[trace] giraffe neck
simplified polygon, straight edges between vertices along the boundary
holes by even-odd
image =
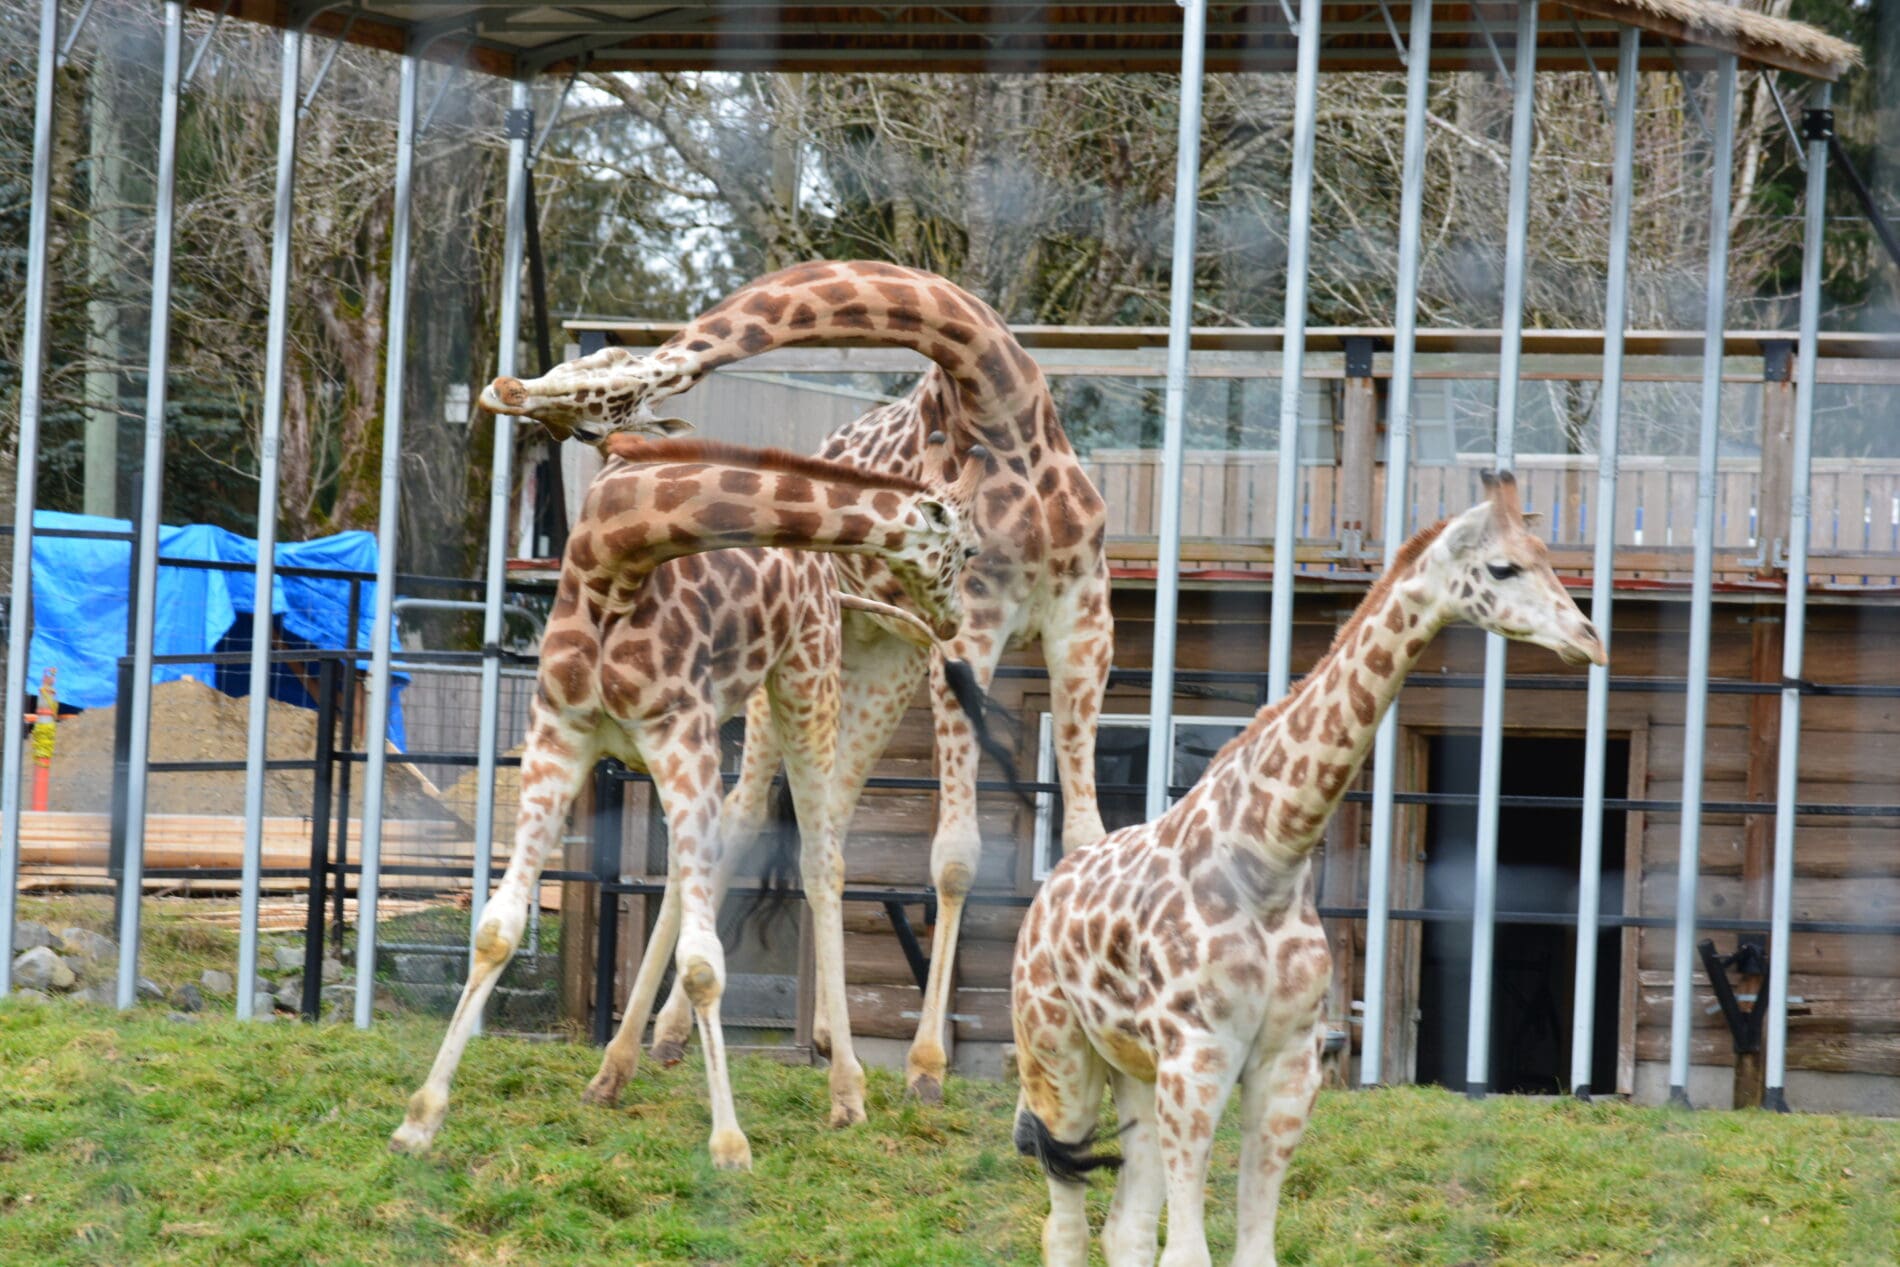
[[[1059,435],[1042,372],[990,306],[935,274],[876,262],[834,263],[820,261],[796,266],[754,281],[691,322],[652,355],[667,375],[646,397],[647,406],[690,387],[711,370],[773,349],[824,340],[844,340],[910,348],[931,359],[954,387],[967,408],[942,420],[946,432],[1005,451],[1048,440],[1050,430]]]
[[[1429,537],[1421,533],[1404,564],[1396,563],[1341,630],[1329,652],[1286,698],[1262,711],[1250,728],[1224,749],[1196,790],[1196,807],[1185,800],[1175,808],[1191,815],[1204,806],[1228,827],[1219,837],[1283,883],[1268,885],[1267,901],[1286,897],[1331,815],[1364,762],[1380,722],[1430,641],[1449,622],[1434,590],[1406,584]]]
[[[922,535],[944,531],[927,520],[917,491],[902,481],[877,482],[851,470],[831,479],[803,470],[748,469],[695,462],[615,462],[604,469],[589,491],[582,519],[589,531],[571,535],[563,565],[563,591],[569,577],[605,601],[609,610],[625,610],[649,573],[670,560],[710,550],[749,547],[776,547],[883,556],[904,572],[894,555]]]

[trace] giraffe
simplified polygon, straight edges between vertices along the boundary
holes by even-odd
[[[438,1056],[390,1144],[395,1151],[422,1152],[446,1116],[449,1083],[484,1003],[519,940],[539,875],[586,774],[603,754],[652,773],[671,834],[666,916],[678,939],[678,965],[701,1030],[713,1103],[712,1156],[721,1168],[747,1168],[751,1151],[734,1113],[718,1016],[725,975],[712,883],[732,867],[722,842],[718,727],[747,702],[762,749],[784,758],[803,843],[801,865],[814,916],[818,977],[830,1030],[832,1121],[863,1120],[863,1074],[852,1052],[843,997],[841,865],[827,791],[836,764],[840,617],[835,575],[816,551],[870,554],[887,561],[931,637],[952,638],[962,623],[960,572],[978,548],[967,509],[988,454],[978,446],[967,451],[961,477],[938,493],[916,481],[794,455],[713,443],[620,436],[605,444],[609,459],[590,487],[564,556],[556,598],[544,635],[522,766],[515,849],[476,932],[474,963]],[[604,1067],[587,1098],[610,1102],[621,1084]]]
[[[1088,1259],[1083,1179],[1097,1166],[1123,1168],[1101,1239],[1110,1267],[1153,1264],[1164,1192],[1168,1232],[1163,1267],[1209,1264],[1202,1222],[1206,1173],[1213,1131],[1236,1084],[1240,1087],[1242,1144],[1236,1264],[1271,1264],[1280,1184],[1320,1087],[1321,1006],[1331,967],[1328,946],[1310,897],[1310,853],[1366,755],[1381,717],[1432,637],[1455,620],[1554,650],[1569,664],[1606,662],[1601,640],[1550,569],[1545,546],[1527,528],[1511,475],[1485,476],[1489,500],[1410,539],[1297,690],[1266,708],[1217,755],[1199,782],[1158,820],[1121,830],[1058,865],[1033,902],[1020,929],[1012,970],[1012,1011],[1021,1088],[1015,1142],[1047,1172],[1051,1206],[1043,1231],[1044,1261],[1052,1267],[1078,1267]],[[1123,1131],[1120,1159],[1091,1151],[1103,1084],[1111,1082]]]
[[[906,1072],[911,1091],[926,1102],[940,1099],[945,1066],[944,1029],[962,915],[981,852],[976,813],[977,737],[942,669],[947,657],[968,664],[985,691],[1003,652],[1039,640],[1049,672],[1055,760],[1062,791],[1064,850],[1077,851],[1105,835],[1093,781],[1095,730],[1112,653],[1104,506],[1066,439],[1042,372],[988,305],[935,274],[879,262],[806,262],[742,287],[646,356],[614,346],[563,364],[536,380],[498,379],[482,394],[486,408],[535,418],[562,434],[673,430],[687,424],[657,415],[655,407],[719,367],[774,348],[822,339],[912,347],[934,362],[907,395],[834,431],[820,456],[870,470],[917,478],[978,443],[995,453],[977,492],[973,515],[983,550],[963,575],[964,630],[938,653],[927,652],[895,630],[846,612],[840,758],[834,814],[844,824],[926,672],[935,722],[939,805],[930,870],[938,901],[927,986]],[[878,602],[905,602],[890,570],[875,558],[834,559],[845,590]],[[678,983],[655,1025],[653,1054],[665,1064],[678,1059],[689,1030],[687,1002]],[[735,798],[759,801],[770,765],[747,762]],[[934,460],[923,441],[938,428],[950,433],[951,452]]]

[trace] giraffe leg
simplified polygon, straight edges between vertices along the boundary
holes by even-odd
[[[1119,1072],[1110,1074],[1121,1129],[1120,1146],[1123,1163],[1101,1238],[1103,1251],[1108,1267],[1153,1267],[1158,1243],[1158,1223],[1165,1194],[1165,1181],[1155,1121],[1155,1085]]]
[[[515,843],[509,866],[486,906],[476,936],[473,964],[447,1033],[426,1081],[410,1100],[404,1122],[392,1136],[391,1150],[416,1154],[427,1150],[446,1116],[450,1083],[485,1003],[520,940],[541,870],[557,844],[569,809],[592,765],[592,726],[547,709],[537,701],[532,707],[529,740],[524,753]]]
[[[1018,997],[1012,1010],[1019,1072],[1023,1090],[1019,1103],[1018,1142],[1025,1153],[1020,1115],[1025,1109],[1039,1117],[1051,1137],[1061,1143],[1078,1144],[1095,1130],[1108,1068],[1086,1040],[1068,1005],[1051,999],[1031,1008]],[[1087,1267],[1089,1234],[1086,1210],[1086,1184],[1045,1173],[1051,1209],[1044,1223],[1042,1242],[1044,1267]]]
[[[1105,576],[1070,588],[1041,628],[1040,639],[1049,675],[1054,758],[1062,792],[1063,818],[1061,837],[1065,854],[1091,845],[1106,835],[1095,789],[1095,740],[1101,705],[1112,660],[1113,628]]]
[[[1211,1258],[1206,1242],[1204,1215],[1206,1175],[1216,1125],[1236,1079],[1238,1054],[1205,1043],[1188,1046],[1159,1070],[1155,1086],[1156,1123],[1167,1194],[1167,1240],[1160,1267],[1210,1267]],[[1206,1073],[1196,1069],[1196,1063],[1208,1066]]]
[[[641,1037],[667,964],[671,962],[678,935],[680,919],[680,898],[678,881],[669,874],[651,939],[645,950],[620,1025],[603,1056],[601,1067],[584,1092],[583,1102],[612,1108],[617,1103],[621,1089],[637,1069]]]
[[[821,641],[808,656],[803,647],[780,668],[771,685],[772,710],[799,823],[801,876],[812,919],[818,1004],[814,1019],[814,1045],[825,1051],[830,1061],[831,1126],[841,1127],[865,1120],[864,1075],[853,1049],[845,990],[842,917],[844,863],[834,824],[832,803],[840,709],[836,623],[825,625]]]
[[[1318,1051],[1320,1035],[1301,1039],[1248,1070],[1243,1080],[1241,1117],[1243,1142],[1238,1190],[1238,1233],[1234,1263],[1272,1265],[1275,1261],[1275,1230],[1281,1189],[1291,1155],[1303,1133],[1322,1081]]]
[[[713,900],[716,908],[722,902],[733,869],[758,836],[768,816],[771,784],[780,763],[778,742],[773,726],[767,692],[760,688],[747,699],[746,738],[742,754],[740,778],[725,798],[720,817],[720,834],[724,844],[721,867],[715,879]],[[693,1024],[692,1009],[680,979],[676,977],[660,1014],[655,1018],[651,1055],[659,1066],[670,1067],[682,1061]]]
[[[709,1146],[715,1165],[722,1169],[750,1169],[750,1148],[738,1122],[733,1102],[720,1013],[725,977],[723,948],[718,934],[715,886],[722,863],[722,843],[717,829],[721,805],[717,762],[707,758],[717,751],[718,727],[710,712],[684,716],[674,713],[636,737],[637,747],[646,755],[666,812],[670,837],[669,877],[678,883],[681,898],[679,935],[675,955],[676,970],[692,1005],[705,1058],[713,1121]]]
[[[981,848],[976,805],[977,749],[971,728],[945,683],[940,654],[931,657],[932,701],[937,733],[936,760],[939,783],[939,817],[932,845],[932,875],[938,907],[926,990],[916,1035],[908,1055],[906,1073],[910,1091],[925,1103],[940,1103],[946,1066],[944,1038],[963,908],[974,881]],[[986,648],[967,659],[980,685],[986,692],[992,678],[997,652]]]

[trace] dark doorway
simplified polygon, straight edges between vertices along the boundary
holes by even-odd
[[[1573,925],[1509,924],[1501,918],[1495,930],[1489,1072],[1490,1090],[1509,1093],[1568,1092],[1577,936]],[[1497,911],[1575,914],[1582,814],[1579,808],[1500,808]],[[1417,1081],[1465,1088],[1472,935],[1468,921],[1426,923],[1422,935]],[[1477,809],[1473,805],[1434,806],[1427,811],[1424,905],[1432,909],[1470,911],[1475,873]],[[1583,739],[1510,737],[1503,750],[1500,791],[1507,796],[1581,797],[1583,781]],[[1597,974],[1592,1066],[1599,1089],[1611,1087],[1616,1067],[1621,936],[1609,929],[1596,938]],[[1481,740],[1478,735],[1445,735],[1429,739],[1429,791],[1476,794]],[[1604,815],[1601,876],[1603,912],[1622,912],[1626,814],[1615,810]],[[1628,787],[1628,742],[1612,738],[1606,749],[1605,797],[1623,798]]]

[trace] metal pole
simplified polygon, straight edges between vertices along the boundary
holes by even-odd
[[[401,449],[409,276],[410,212],[414,165],[419,59],[414,51],[406,51],[401,58],[397,155],[391,248],[378,532],[378,557],[367,720],[365,731],[366,764],[358,902],[357,969],[354,1021],[358,1029],[370,1027],[375,989],[375,934],[391,681],[393,613],[400,492]]]
[[[1639,29],[1626,26],[1620,31],[1614,123],[1612,203],[1604,332],[1604,359],[1600,409],[1597,496],[1591,508],[1594,542],[1591,615],[1606,652],[1610,646],[1621,394],[1623,382],[1630,224],[1633,192],[1634,109],[1638,88]],[[1597,950],[1603,930],[1599,929],[1602,829],[1610,669],[1594,665],[1589,669],[1573,1016],[1571,1083],[1577,1097],[1588,1100],[1591,1093]]]
[[[1171,723],[1173,703],[1181,527],[1182,468],[1192,319],[1201,126],[1206,0],[1185,0],[1171,275],[1171,297],[1161,474],[1161,495],[1150,706],[1154,735],[1162,737],[1150,744],[1146,792],[1146,816],[1152,820],[1165,812],[1172,767]]]
[[[1693,1021],[1695,954],[1694,950],[1710,648],[1717,452],[1720,427],[1730,196],[1733,152],[1736,57],[1725,53],[1718,62],[1709,220],[1708,289],[1705,323],[1687,695],[1684,718],[1683,779],[1671,1010],[1670,1103],[1688,1107],[1687,1087]]]
[[[251,1018],[256,981],[257,929],[262,847],[264,783],[267,748],[271,634],[273,626],[274,569],[279,489],[279,447],[283,414],[288,295],[291,269],[301,36],[295,30],[285,30],[283,37],[277,146],[277,165],[267,337],[264,408],[261,427],[257,527],[258,551],[255,570],[245,791],[245,830],[241,888],[240,939],[235,1010],[239,1019]]]
[[[473,964],[473,939],[480,922],[491,883],[500,672],[500,642],[503,630],[509,505],[513,460],[513,418],[496,414],[494,426],[483,625],[484,657],[481,668],[474,872],[471,896],[471,968]],[[523,255],[526,160],[532,125],[530,84],[523,78],[513,82],[507,130],[509,139],[498,349],[498,374],[509,378],[516,374]]]
[[[1394,350],[1390,391],[1383,530],[1385,568],[1389,571],[1408,530],[1409,448],[1412,430],[1413,378],[1431,39],[1431,0],[1417,0],[1412,7],[1408,49],[1406,118],[1398,247]],[[1383,1027],[1397,757],[1397,703],[1382,720],[1375,742],[1361,1048],[1360,1083],[1368,1087],[1380,1084],[1383,1067]]]
[[[1823,81],[1806,116],[1807,177],[1798,345],[1782,677],[1785,684],[1798,682],[1803,669],[1810,521],[1811,447],[1822,263],[1824,247],[1827,156],[1832,133],[1831,86]],[[1772,885],[1764,1107],[1787,1112],[1786,1085],[1787,1010],[1791,961],[1791,917],[1800,739],[1801,696],[1797,685],[1782,688],[1776,796],[1777,801]]]
[[[1497,854],[1497,834],[1503,736],[1506,641],[1495,633],[1486,635],[1484,689],[1481,713],[1481,737],[1467,1054],[1467,1095],[1480,1099],[1487,1093]],[[1527,244],[1530,162],[1533,139],[1538,14],[1536,0],[1527,0],[1519,9],[1513,78],[1514,102],[1508,196],[1503,313],[1496,429],[1496,457],[1499,470],[1509,470],[1515,461],[1515,432],[1523,318],[1524,266]]]
[[[10,718],[0,730],[5,740],[0,764],[0,998],[10,994],[19,852],[24,729],[15,714],[25,698],[31,615],[31,561],[46,341],[45,323],[50,209],[50,174],[54,143],[55,82],[59,50],[60,0],[41,0],[35,99],[34,146],[31,171],[31,198],[21,364],[21,385],[5,692],[1,707]]]
[[[1298,506],[1299,434],[1307,301],[1321,0],[1302,0],[1296,72],[1292,170],[1289,200],[1287,278],[1283,340],[1273,572],[1269,633],[1269,701],[1284,697],[1289,687],[1295,581],[1295,517]]]
[[[126,841],[116,1001],[119,1009],[131,1008],[136,997],[156,607],[157,561],[161,523],[178,112],[180,96],[183,8],[181,0],[168,0],[164,7],[163,80],[155,194],[152,290],[140,513],[138,525],[130,748],[126,792]]]

